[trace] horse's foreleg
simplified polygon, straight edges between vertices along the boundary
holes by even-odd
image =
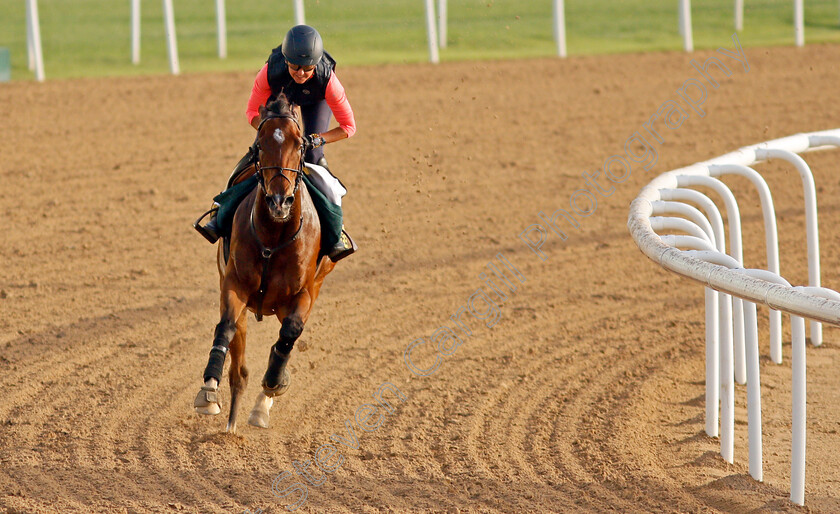
[[[311,307],[309,292],[304,292],[296,298],[297,302],[283,320],[278,341],[272,346],[269,359],[269,363],[262,382],[263,391],[259,394],[249,420],[250,424],[264,428],[268,428],[269,410],[273,403],[273,398],[286,392],[290,385],[290,375],[287,369],[287,365],[295,342],[300,336],[302,332]]]
[[[231,395],[231,403],[228,423],[226,430],[234,434],[236,430],[236,422],[237,414],[241,398],[247,386],[248,372],[245,366],[245,353],[247,321],[247,316],[243,313],[237,322],[236,327],[236,331],[231,342],[229,350],[231,361],[229,372],[229,376]]]
[[[280,330],[280,337],[271,349],[271,354],[268,359],[268,368],[265,372],[262,383],[263,389],[257,396],[257,400],[248,419],[249,424],[262,428],[268,428],[269,412],[274,404],[274,397],[285,393],[292,380],[286,367],[295,341],[303,330],[303,324],[298,317],[287,316],[283,321],[283,326]]]
[[[236,326],[235,322],[243,313],[245,305],[232,290],[223,288],[221,299],[221,320],[215,329],[213,344],[203,376],[204,384],[195,399],[194,406],[198,414],[215,415],[221,411],[218,395],[218,386],[223,372],[224,364],[231,343],[236,332]]]
[[[286,368],[295,342],[300,336],[304,327],[303,321],[299,315],[294,313],[283,319],[278,341],[272,347],[268,367],[263,378],[262,385],[267,396],[277,396],[283,393],[288,386],[288,375]]]
[[[278,341],[272,346],[268,366],[262,382],[263,391],[259,393],[249,418],[249,424],[266,429],[269,424],[269,412],[273,402],[273,397],[278,396],[286,392],[290,385],[290,374],[286,368],[294,342],[300,335],[303,329],[303,323],[299,315],[293,314],[284,318]]]

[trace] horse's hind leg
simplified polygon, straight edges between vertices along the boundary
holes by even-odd
[[[236,325],[236,331],[230,345],[229,351],[231,360],[229,371],[229,378],[231,394],[231,403],[228,423],[226,429],[228,432],[235,433],[236,429],[236,420],[241,398],[247,386],[248,376],[248,372],[245,366],[245,353],[247,321],[247,316],[243,314],[240,317]]]
[[[279,339],[272,347],[269,360],[269,364],[262,382],[263,391],[259,394],[249,419],[249,424],[267,429],[269,422],[269,411],[273,403],[273,397],[278,396],[286,392],[290,384],[290,374],[286,368],[295,342],[303,332],[304,322],[299,314],[295,313],[288,316],[283,320]]]

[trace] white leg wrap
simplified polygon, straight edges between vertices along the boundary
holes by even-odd
[[[250,425],[262,428],[268,428],[269,424],[269,413],[270,409],[273,404],[273,399],[267,396],[262,392],[258,393],[256,402],[250,414],[248,422]]]

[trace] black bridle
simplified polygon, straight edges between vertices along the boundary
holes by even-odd
[[[271,113],[262,119],[257,129],[258,135],[254,150],[255,158],[255,174],[263,196],[268,197],[267,184],[264,175],[264,170],[281,170],[269,182],[279,175],[291,183],[290,179],[281,172],[286,171],[295,173],[294,187],[292,196],[296,198],[304,168],[304,156],[306,149],[306,142],[301,145],[300,152],[299,166],[297,169],[280,166],[261,166],[259,159],[260,150],[259,139],[259,133],[265,123],[272,119],[290,119],[297,125],[298,129],[302,132],[299,122],[293,115]],[[303,224],[303,208],[301,212],[297,229],[291,238],[272,248],[267,248],[261,240],[257,233],[254,221],[254,211],[257,207],[255,203],[250,215],[250,231],[259,248],[263,264],[257,299],[256,317],[258,322],[262,320],[262,305],[266,290],[267,281],[270,271],[270,259],[274,254],[290,245],[299,237]]]
[[[265,196],[268,196],[267,186],[264,175],[263,170],[275,169],[281,172],[270,180],[274,180],[278,175],[291,183],[291,180],[282,173],[282,171],[290,171],[296,174],[292,196],[296,196],[299,186],[304,166],[304,156],[306,149],[306,143],[302,144],[300,148],[300,152],[299,167],[295,169],[281,166],[261,166],[259,158],[260,151],[259,134],[264,124],[268,121],[274,119],[288,119],[293,121],[296,125],[302,134],[302,130],[297,118],[289,114],[271,114],[262,119],[257,129],[258,138],[255,144],[255,169],[257,180]]]

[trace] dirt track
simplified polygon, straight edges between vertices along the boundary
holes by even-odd
[[[272,427],[262,431],[241,423],[238,435],[223,435],[224,417],[200,418],[191,409],[217,320],[218,290],[213,249],[189,228],[253,138],[243,114],[252,74],[233,74],[0,84],[5,115],[0,130],[0,211],[4,218],[0,293],[0,506],[13,512],[280,512],[297,497],[274,498],[272,480],[345,431],[345,423],[384,381],[393,383],[407,396],[374,432],[357,431],[359,450],[339,446],[344,462],[320,487],[311,486],[302,511],[360,512],[389,511],[840,511],[840,330],[827,328],[823,348],[808,348],[808,460],[805,510],[787,502],[790,467],[790,350],[786,333],[783,367],[762,359],[765,483],[755,483],[747,473],[745,390],[737,387],[736,465],[726,465],[717,454],[718,442],[703,435],[703,292],[699,285],[666,273],[641,255],[625,230],[627,207],[640,188],[658,173],[763,140],[839,125],[840,104],[831,101],[840,77],[838,46],[747,50],[750,72],[722,56],[733,71],[706,99],[704,119],[692,114],[678,130],[665,130],[653,170],[636,169],[565,242],[550,234],[542,262],[516,237],[543,212],[552,213],[584,184],[580,172],[597,170],[691,76],[690,56],[677,53],[339,70],[357,114],[358,136],[327,149],[331,163],[350,191],[345,205],[348,227],[361,245],[361,252],[339,265],[327,281],[302,338],[310,349],[292,356],[293,387],[272,409]],[[416,377],[403,364],[403,351],[413,339],[432,336],[482,284],[478,276],[499,251],[527,278],[508,298],[493,329],[469,317],[473,335],[428,378]],[[798,284],[806,280],[801,184],[791,167],[763,164],[780,216],[782,274]],[[809,156],[818,188],[824,285],[840,290],[839,185],[836,152]],[[247,355],[252,378],[245,401],[250,408],[279,325],[271,320],[250,324]],[[764,265],[757,195],[735,179],[729,183],[753,197],[742,203],[748,265]],[[767,354],[766,313],[761,318],[762,354]],[[430,366],[434,357],[418,350],[417,361]]]

